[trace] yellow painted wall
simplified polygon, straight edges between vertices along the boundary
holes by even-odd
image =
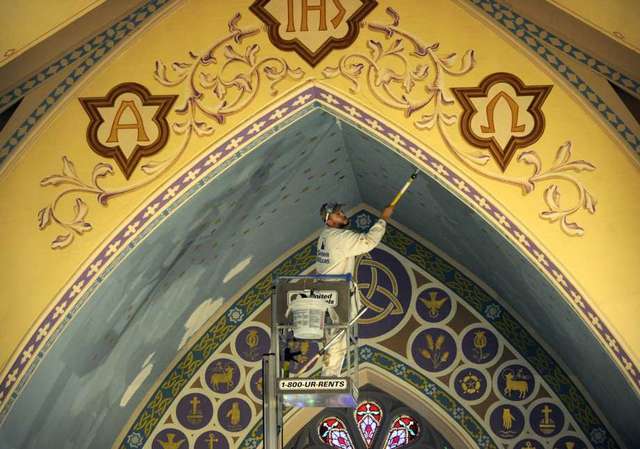
[[[400,15],[400,27],[426,43],[440,41],[440,55],[474,49],[478,65],[465,76],[444,79],[447,87],[476,86],[486,75],[503,70],[515,74],[528,84],[551,84],[555,85],[543,108],[548,125],[543,136],[533,147],[540,153],[544,168],[552,163],[559,146],[569,139],[573,144],[573,159],[583,159],[598,167],[595,171],[576,174],[598,201],[594,216],[583,210],[571,216],[586,229],[584,237],[568,237],[559,226],[540,219],[538,214],[545,209],[543,191],[550,183],[542,181],[529,196],[514,186],[477,175],[460,162],[444,144],[437,130],[420,131],[412,123],[421,113],[406,119],[402,112],[383,106],[365,86],[355,95],[349,92],[350,83],[341,78],[322,81],[322,69],[336,65],[343,54],[367,52],[366,39],[381,39],[383,35],[363,29],[352,48],[333,52],[313,69],[296,54],[275,49],[263,31],[246,42],[260,44],[259,56],[283,57],[292,68],[301,67],[305,73],[303,80],[282,82],[281,92],[314,78],[387,117],[434,151],[500,204],[573,277],[589,301],[613,327],[637,361],[640,350],[640,328],[636,325],[640,310],[640,290],[636,275],[640,260],[640,238],[637,232],[637,218],[640,214],[638,166],[620,140],[560,80],[530,54],[514,46],[513,42],[466,8],[450,0],[431,0],[426,12],[424,1],[381,1],[366,22],[390,23],[384,8],[392,4]],[[241,27],[262,25],[248,10],[249,1],[219,2],[189,1],[125,46],[117,55],[104,62],[78,86],[76,91],[36,130],[20,153],[0,176],[0,229],[2,301],[0,305],[0,366],[5,364],[39,317],[96,250],[150,195],[203,151],[250,118],[258,110],[275,101],[264,84],[248,107],[232,116],[209,137],[195,138],[172,170],[141,189],[111,200],[106,208],[98,203],[95,196],[82,195],[89,208],[87,219],[94,227],[64,250],[51,250],[50,243],[61,230],[51,226],[41,232],[37,228],[37,212],[53,200],[60,187],[39,187],[40,179],[61,171],[63,155],[73,161],[80,177],[87,180],[95,164],[106,162],[89,149],[84,135],[89,120],[76,98],[105,95],[114,85],[131,80],[147,86],[153,94],[186,94],[186,85],[167,89],[153,80],[154,63],[158,59],[168,63],[188,59],[188,50],[200,54],[227,32],[227,23],[236,11],[242,12]],[[106,179],[104,185],[125,186],[147,178],[138,170],[128,183],[120,173]],[[154,160],[174,155],[183,139],[172,133],[167,146]],[[531,172],[531,168],[514,160],[506,174],[517,177]],[[559,182],[563,201],[570,202],[576,193],[570,185]],[[455,125],[448,130],[459,147],[470,150]],[[73,195],[66,200],[67,213],[72,213]],[[456,105],[447,111],[460,112]],[[178,117],[171,112],[170,123]]]
[[[547,0],[597,29],[636,51],[640,50],[640,31],[636,25],[640,19],[640,7],[635,0],[617,0],[614,2],[606,2],[599,0]]]
[[[57,0],[54,5],[46,0],[30,0],[26,2],[4,2],[2,6],[2,13],[0,17],[0,66],[5,64],[33,46],[42,41],[74,20],[100,5],[105,0]]]

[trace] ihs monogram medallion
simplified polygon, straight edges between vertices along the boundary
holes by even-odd
[[[312,66],[316,65],[334,49],[347,48],[357,37],[360,25],[363,20],[377,4],[377,0],[256,0],[250,7],[251,11],[255,14],[267,25],[269,37],[274,46],[285,51],[294,51]]]
[[[464,110],[460,120],[461,133],[467,142],[476,147],[489,149],[495,161],[504,172],[517,149],[529,146],[540,138],[545,128],[545,119],[541,108],[552,87],[543,85],[527,86],[515,75],[507,73],[494,73],[483,80],[478,87],[452,88],[452,91],[461,104]]]
[[[87,131],[87,140],[92,150],[101,156],[114,159],[126,178],[129,179],[141,158],[155,154],[166,145],[169,135],[169,126],[166,118],[173,104],[177,100],[178,95],[152,95],[146,87],[136,83],[123,83],[112,88],[105,97],[87,97],[78,99],[91,119]]]

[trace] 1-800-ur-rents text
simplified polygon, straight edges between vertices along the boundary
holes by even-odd
[[[289,380],[280,380],[280,389],[285,390],[314,390],[325,389],[329,390],[342,389],[346,389],[347,385],[346,379],[311,379],[299,380],[291,379]]]

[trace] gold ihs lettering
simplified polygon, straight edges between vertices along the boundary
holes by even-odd
[[[316,11],[320,14],[318,31],[327,31],[327,22],[326,24],[327,15],[326,0],[320,0],[320,3],[315,5],[309,5],[309,0],[299,0],[301,5],[301,18],[300,31],[309,31],[308,24],[308,17],[309,11]],[[286,32],[295,32],[295,13],[294,6],[295,0],[287,0],[288,22]],[[338,11],[336,15],[330,20],[335,30],[338,26],[344,17],[346,10],[339,0],[332,0]]]

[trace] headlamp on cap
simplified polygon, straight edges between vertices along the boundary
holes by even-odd
[[[330,215],[331,214],[340,210],[345,205],[340,203],[334,202],[329,202],[331,203],[326,203],[321,206],[320,213],[322,220],[326,223]]]

